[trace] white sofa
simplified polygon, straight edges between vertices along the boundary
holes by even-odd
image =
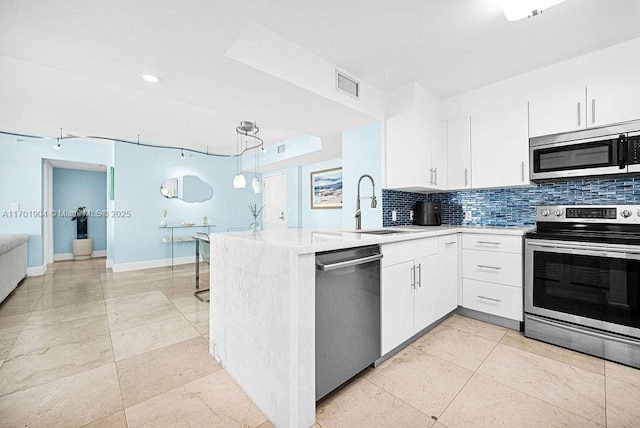
[[[0,237],[0,302],[4,301],[7,296],[16,288],[22,279],[26,277],[27,267],[27,242],[30,236],[26,234],[2,234]]]

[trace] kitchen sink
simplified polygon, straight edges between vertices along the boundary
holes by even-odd
[[[411,233],[411,231],[405,230],[394,230],[384,229],[382,230],[369,230],[371,231],[366,230],[356,231],[356,233],[367,234],[379,235],[398,234]]]

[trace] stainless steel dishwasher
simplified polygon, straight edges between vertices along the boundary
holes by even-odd
[[[320,399],[369,366],[380,357],[381,347],[380,312],[380,260],[382,256],[378,245],[320,253],[316,253],[316,285],[315,289],[316,305],[315,325],[316,385],[316,401]]]

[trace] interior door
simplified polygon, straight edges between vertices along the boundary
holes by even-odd
[[[264,221],[263,230],[281,230],[286,229],[286,184],[285,173],[269,176],[264,178],[263,194],[264,212]]]

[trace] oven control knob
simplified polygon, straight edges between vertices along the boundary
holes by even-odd
[[[550,210],[546,209],[544,209],[541,211],[541,215],[545,217],[550,215]]]
[[[630,210],[629,210],[626,209],[621,212],[622,217],[627,218],[631,216],[632,214]]]
[[[640,209],[637,210],[637,214],[640,218]]]
[[[556,217],[559,217],[563,215],[563,211],[559,209],[557,211],[556,209],[554,213]]]

